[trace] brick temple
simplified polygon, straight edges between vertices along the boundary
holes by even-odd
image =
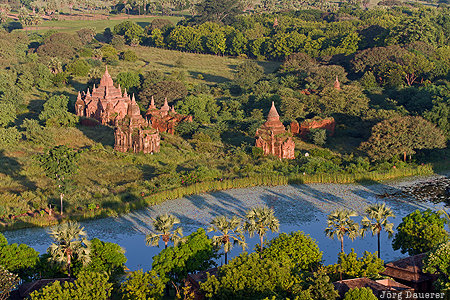
[[[153,96],[152,95],[151,102],[146,113],[146,117],[150,122],[151,126],[161,132],[167,132],[173,135],[177,125],[182,122],[192,122],[192,116],[187,116],[179,114],[175,111],[173,106],[171,107],[168,105],[167,98],[165,100],[163,106],[159,109],[156,108]]]
[[[123,118],[115,120],[115,144],[114,149],[121,152],[132,151],[136,153],[140,152],[147,153],[152,153],[159,152],[160,148],[160,136],[158,130],[151,127],[148,121],[142,117],[140,110],[133,95],[126,114]]]
[[[120,120],[120,119],[124,118],[127,113],[128,107],[131,102],[131,97],[126,93],[126,89],[122,95],[120,85],[116,88],[106,66],[105,72],[101,79],[98,87],[94,85],[91,93],[88,88],[86,92],[79,92],[75,105],[75,111],[77,116],[96,119],[104,125],[113,125],[116,119]]]
[[[272,154],[280,158],[294,159],[295,157],[294,153],[295,145],[290,133],[286,130],[284,126],[279,119],[279,115],[275,107],[274,102],[272,102],[272,106],[269,112],[267,120],[256,132],[256,147],[262,148],[264,155]]]

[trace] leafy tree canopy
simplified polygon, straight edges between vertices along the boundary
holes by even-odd
[[[45,122],[47,126],[68,127],[73,126],[77,123],[78,119],[74,114],[68,112],[68,108],[69,98],[64,95],[54,95],[47,100],[43,105],[44,109],[39,116],[39,119]]]
[[[21,279],[25,280],[29,279],[33,275],[33,271],[39,260],[39,253],[32,248],[24,244],[8,244],[7,240],[0,232],[0,265],[12,272],[18,275]]]
[[[268,242],[268,243],[261,253],[261,256],[270,260],[282,262],[283,265],[288,266],[292,269],[297,271],[304,270],[312,270],[321,262],[323,253],[319,249],[316,241],[309,236],[300,231],[292,232],[288,234],[282,233],[277,237]]]
[[[215,264],[213,259],[217,256],[217,251],[212,244],[212,240],[208,238],[204,229],[200,227],[197,231],[186,237],[186,241],[175,247],[169,247],[163,250],[153,258],[152,269],[156,271],[163,281],[163,282],[167,282],[171,280],[178,284],[189,273],[207,269]]]
[[[401,223],[397,226],[397,231],[392,244],[394,250],[400,249],[402,253],[407,253],[410,255],[414,255],[430,251],[438,245],[444,242],[448,241],[449,236],[447,231],[444,228],[446,220],[441,217],[441,212],[434,212],[428,209],[422,212],[417,210],[409,214],[403,218]]]
[[[406,117],[395,117],[381,122],[375,125],[372,129],[372,133],[368,141],[361,144],[361,149],[367,152],[370,157],[375,160],[389,160],[399,156],[400,154],[404,155],[405,160],[407,155],[415,154],[415,150],[422,149],[444,148],[446,143],[446,139],[441,130],[428,121],[420,117],[404,116]]]

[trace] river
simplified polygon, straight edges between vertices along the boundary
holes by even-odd
[[[125,249],[128,260],[127,267],[132,270],[142,269],[148,271],[151,267],[152,259],[162,248],[145,246],[145,235],[151,228],[151,218],[163,213],[170,213],[180,218],[185,236],[201,227],[206,228],[213,217],[219,215],[233,215],[244,216],[246,210],[253,206],[265,204],[274,209],[276,217],[280,219],[280,232],[288,232],[301,230],[316,240],[320,250],[324,252],[323,259],[325,264],[336,263],[340,245],[339,240],[331,240],[325,236],[326,216],[334,209],[343,207],[354,210],[362,214],[366,206],[375,203],[384,202],[392,208],[396,217],[391,219],[396,227],[406,215],[417,209],[449,210],[449,200],[448,191],[450,180],[445,176],[435,176],[426,178],[416,178],[400,181],[371,184],[311,184],[270,187],[259,187],[222,191],[191,196],[169,201],[141,210],[117,217],[80,222],[87,232],[90,239],[95,237],[105,241],[117,243]],[[20,230],[3,232],[10,243],[25,243],[43,254],[52,242],[45,228],[30,228]],[[376,238],[369,234],[363,239],[359,238],[352,242],[346,238],[343,243],[347,254],[353,247],[360,256],[366,250],[373,253],[377,250]],[[394,251],[391,246],[392,242],[384,231],[381,236],[381,258],[388,262],[407,256],[399,251]],[[258,237],[246,238],[252,252],[257,241]],[[234,248],[229,257],[236,256],[241,252],[241,248]],[[275,237],[278,233],[269,233],[267,239]],[[354,219],[360,222],[361,216]]]

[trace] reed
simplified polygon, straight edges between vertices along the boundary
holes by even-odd
[[[191,185],[179,187],[154,193],[137,200],[130,202],[123,203],[115,209],[105,209],[97,210],[81,213],[68,213],[59,221],[64,221],[69,219],[79,221],[89,219],[94,219],[114,216],[161,203],[165,201],[203,193],[239,188],[245,188],[257,186],[275,186],[293,184],[326,183],[334,183],[343,184],[368,182],[369,183],[375,183],[380,181],[396,179],[405,177],[431,175],[435,173],[431,164],[411,168],[397,169],[392,169],[388,171],[374,171],[365,173],[349,174],[344,173],[304,175],[302,174],[295,174],[290,176],[274,175],[257,175],[240,178],[231,178],[223,180],[199,182]],[[14,221],[5,226],[0,226],[0,230],[11,230],[29,227],[41,227],[54,225],[59,222],[54,219],[49,219],[44,217],[32,218],[27,217],[26,220],[20,220]]]

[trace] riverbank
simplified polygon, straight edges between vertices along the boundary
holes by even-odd
[[[421,176],[400,180],[396,179],[381,183],[325,184],[318,183],[304,184],[295,184],[271,187],[263,186],[226,190],[187,196],[158,204],[120,216],[81,222],[88,234],[88,239],[97,238],[105,241],[117,243],[125,249],[128,260],[127,266],[132,270],[143,268],[145,270],[150,269],[153,256],[160,252],[161,248],[145,246],[145,236],[151,228],[151,219],[162,213],[172,213],[180,219],[185,236],[201,227],[206,228],[213,217],[219,215],[234,215],[243,216],[250,207],[263,204],[272,207],[281,224],[280,231],[287,232],[300,230],[312,236],[318,243],[320,248],[324,253],[324,261],[328,264],[336,262],[337,254],[340,248],[339,241],[327,238],[323,232],[326,225],[326,215],[334,209],[344,207],[362,213],[367,205],[382,201],[392,208],[396,217],[392,221],[396,227],[404,216],[417,209],[429,209],[438,210],[445,207],[442,203],[435,204],[425,199],[420,201],[410,198],[379,197],[379,195],[399,193],[405,189],[433,180],[445,179],[446,175],[434,175],[432,176]],[[26,243],[41,253],[45,252],[51,241],[45,228],[29,228],[4,233],[10,243]],[[360,256],[366,250],[372,252],[376,251],[376,238],[369,235],[363,239],[358,239],[353,242],[345,240],[346,252],[353,247]],[[394,260],[406,256],[391,248],[391,240],[385,235],[381,235],[382,258],[386,261]],[[258,237],[248,238],[250,252],[258,241]],[[235,247],[230,257],[237,255],[242,251]],[[269,233],[268,239],[275,237],[278,233]],[[361,221],[359,216],[356,220]]]
[[[35,227],[45,227],[54,225],[62,221],[73,220],[79,221],[93,219],[99,219],[109,217],[114,217],[161,203],[165,201],[200,194],[239,188],[245,188],[259,186],[282,186],[294,184],[330,183],[345,184],[353,183],[372,184],[389,180],[397,180],[414,176],[430,176],[434,174],[433,169],[430,165],[424,165],[413,168],[397,169],[393,169],[383,172],[377,171],[365,173],[351,174],[342,174],[338,173],[330,174],[318,174],[314,175],[304,174],[297,174],[290,176],[258,176],[212,181],[200,182],[185,186],[159,192],[149,195],[141,194],[139,198],[128,202],[122,202],[113,208],[109,208],[98,206],[91,207],[88,211],[73,211],[62,216],[56,212],[49,213],[49,211],[29,211],[20,215],[0,220],[0,231],[13,230]]]

